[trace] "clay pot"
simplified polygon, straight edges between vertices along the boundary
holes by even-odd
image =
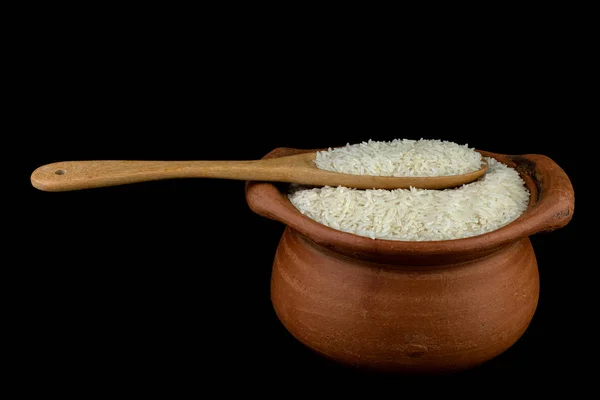
[[[419,242],[376,240],[335,230],[304,216],[291,204],[286,195],[287,186],[248,181],[246,189],[247,202],[255,213],[287,224],[277,250],[272,270],[271,299],[278,317],[291,334],[311,349],[346,365],[390,372],[433,373],[463,370],[487,361],[509,348],[525,331],[535,312],[539,293],[539,279],[536,258],[528,236],[541,231],[550,231],[566,225],[573,216],[574,194],[570,180],[562,169],[549,158],[541,155],[512,156],[481,152],[517,169],[525,181],[531,195],[529,207],[517,220],[495,231],[474,237],[455,240]],[[295,154],[303,151],[280,147],[265,157],[277,157]]]

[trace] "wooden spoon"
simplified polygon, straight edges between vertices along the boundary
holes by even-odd
[[[345,174],[318,169],[314,162],[316,152],[311,152],[290,156],[263,160],[241,161],[118,161],[114,160],[102,161],[70,161],[47,164],[36,169],[31,176],[32,185],[38,189],[46,191],[64,191],[111,186],[140,182],[176,178],[214,178],[243,180],[289,182],[319,186],[343,186],[361,189],[390,189],[414,187],[428,189],[440,189],[454,187],[471,182],[483,175],[487,169],[487,164],[477,171],[461,175],[428,177],[389,177]]]

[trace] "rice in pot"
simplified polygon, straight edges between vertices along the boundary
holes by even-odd
[[[480,154],[467,146],[447,141],[422,139],[418,140],[398,139],[388,142],[370,141],[317,152],[315,163],[319,169],[357,175],[396,176],[413,176],[417,177],[457,175],[472,172],[482,168],[482,158]]]
[[[380,190],[361,190],[342,187],[309,188],[295,185],[290,186],[289,198],[293,205],[303,214],[318,222],[335,229],[375,239],[413,241],[450,240],[474,236],[495,230],[513,221],[526,210],[529,200],[529,193],[517,171],[492,158],[487,158],[488,172],[479,180],[454,189],[438,190],[412,189]],[[424,169],[408,163],[402,169],[378,167],[374,171],[387,174],[391,171],[412,171],[420,174]],[[472,168],[478,169],[481,161],[465,156]],[[444,167],[442,162],[436,171],[457,171],[454,165]],[[353,151],[343,156],[349,160],[337,166],[355,165],[349,159]],[[368,153],[364,147],[359,152]],[[376,157],[378,153],[371,153]]]

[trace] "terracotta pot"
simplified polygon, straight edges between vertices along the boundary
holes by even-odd
[[[444,241],[415,242],[376,240],[332,229],[301,214],[286,197],[286,185],[278,186],[269,183],[247,182],[246,200],[255,213],[287,224],[276,253],[272,270],[271,297],[277,316],[293,336],[313,350],[347,365],[390,372],[433,373],[467,369],[495,357],[510,347],[524,333],[534,314],[538,300],[539,282],[537,263],[529,236],[541,231],[550,231],[566,225],[572,217],[574,208],[574,192],[569,178],[555,162],[542,155],[508,156],[481,151],[483,155],[493,157],[519,171],[531,193],[530,206],[517,220],[495,231],[469,238]],[[265,157],[277,157],[299,153],[303,151],[280,147]]]

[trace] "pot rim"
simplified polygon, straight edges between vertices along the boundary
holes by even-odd
[[[530,201],[526,210],[515,220],[493,231],[471,237],[447,240],[425,241],[406,241],[383,239],[375,239],[337,230],[320,223],[304,215],[295,208],[285,193],[271,182],[246,182],[246,199],[251,209],[259,215],[282,222],[318,244],[355,256],[393,256],[402,255],[420,258],[435,255],[446,255],[473,252],[489,252],[541,231],[551,231],[564,226],[571,220],[574,209],[574,194],[572,185],[566,173],[549,157],[537,154],[517,155],[508,155],[478,150],[485,157],[492,157],[518,171],[530,192]],[[262,158],[282,157],[316,150],[277,148]]]

